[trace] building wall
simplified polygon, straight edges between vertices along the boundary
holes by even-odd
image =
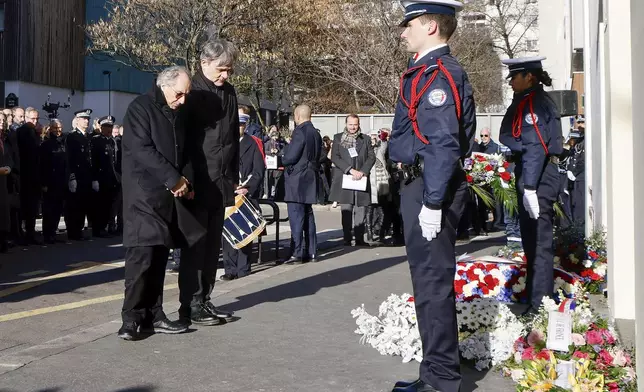
[[[570,13],[571,4],[570,0],[559,0],[555,1],[539,1],[540,43],[540,55],[547,57],[544,63],[545,68],[553,79],[553,88],[556,90],[563,90],[570,89],[571,85],[571,53],[572,51]]]
[[[109,93],[105,91],[84,92],[80,91],[76,92],[72,95],[70,89],[64,89],[24,82],[18,82],[12,81],[5,84],[5,94],[14,93],[19,97],[20,106],[25,107],[31,106],[39,110],[42,124],[46,124],[47,114],[42,108],[47,99],[48,93],[52,92],[50,102],[54,103],[58,102],[67,103],[70,95],[70,108],[59,110],[59,117],[63,122],[67,132],[70,128],[74,112],[85,108],[93,109],[92,120],[109,114]],[[138,95],[120,92],[111,92],[111,113],[116,119],[117,123],[122,123],[125,114],[129,103]]]

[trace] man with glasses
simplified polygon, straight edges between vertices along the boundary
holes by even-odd
[[[25,123],[16,130],[16,136],[20,158],[20,206],[22,217],[25,223],[25,237],[22,245],[34,244],[39,245],[42,243],[35,238],[35,227],[41,190],[40,181],[39,147],[41,140],[39,130],[39,112],[34,108],[30,107],[25,110]]]
[[[179,271],[180,306],[179,315],[186,324],[217,325],[232,319],[232,314],[215,307],[210,301],[215,282],[217,265],[220,251],[225,207],[233,205],[239,178],[239,129],[238,106],[235,88],[227,81],[232,74],[237,51],[233,44],[224,40],[210,40],[201,47],[200,68],[193,77],[191,94],[186,98],[185,114],[187,129],[186,147],[189,164],[186,176],[194,186],[195,198],[189,202],[189,208],[207,232],[206,236],[189,248],[183,249]]]

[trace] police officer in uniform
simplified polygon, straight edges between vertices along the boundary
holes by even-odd
[[[569,186],[571,215],[574,221],[580,225],[585,226],[586,209],[585,206],[585,153],[584,130],[585,124],[583,118],[578,118],[577,123],[577,132],[571,132],[570,137],[570,141],[571,147],[567,170],[567,177],[569,181]]]
[[[551,86],[552,81],[542,66],[543,57],[504,60],[503,63],[509,66],[510,85],[514,91],[514,98],[503,119],[500,134],[500,141],[513,151],[512,159],[516,164],[516,184],[522,240],[528,266],[527,283],[530,305],[525,314],[536,312],[545,297],[552,295],[554,290],[553,269],[553,234],[554,206],[559,192],[560,182],[558,169],[559,157],[563,151],[563,140],[561,131],[560,116],[554,102],[544,90],[544,85]]]
[[[99,119],[99,124],[101,127],[101,133],[93,135],[90,142],[91,148],[92,176],[92,189],[95,193],[93,208],[94,212],[92,226],[93,235],[97,237],[107,237],[105,229],[109,222],[111,207],[118,192],[118,184],[116,146],[112,137],[112,129],[114,122],[114,117],[110,116],[106,116]]]
[[[452,0],[426,0],[424,1],[403,1],[405,17],[401,25],[405,27],[401,37],[406,41],[408,51],[415,54],[402,78],[400,96],[397,103],[389,152],[392,160],[420,168],[420,176],[402,190],[401,210],[404,223],[405,242],[412,280],[418,322],[423,350],[423,359],[420,365],[419,379],[412,382],[397,382],[393,392],[426,392],[431,391],[458,392],[461,384],[460,363],[454,287],[456,229],[465,207],[468,191],[462,160],[471,153],[476,125],[475,107],[472,87],[464,70],[451,53],[447,43],[457,27],[456,12],[462,9],[462,2]]]
[[[85,223],[85,219],[89,214],[89,197],[91,194],[91,168],[89,142],[86,133],[89,125],[89,121],[92,113],[92,109],[84,109],[74,113],[75,117],[73,121],[74,129],[66,136],[65,141],[69,176],[68,183],[68,192],[67,196],[65,221],[69,240],[75,240],[80,241],[84,240],[82,233]]]
[[[42,226],[44,242],[48,244],[52,244],[56,242],[56,234],[61,216],[63,212],[68,180],[67,166],[67,155],[65,147],[65,141],[62,134],[63,130],[62,123],[59,119],[51,119],[49,126],[49,133],[46,138],[40,146],[39,153],[40,157],[41,183],[43,195],[43,202],[42,206],[43,218]]]

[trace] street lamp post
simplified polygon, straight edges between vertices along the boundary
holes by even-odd
[[[103,70],[103,75],[107,75],[108,77],[108,113],[111,117],[111,71],[107,70]]]

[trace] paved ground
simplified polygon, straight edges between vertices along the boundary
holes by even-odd
[[[117,239],[58,245],[17,250],[0,260],[0,391],[289,391],[388,391],[397,378],[415,378],[418,364],[402,364],[400,358],[381,356],[371,346],[361,346],[350,311],[363,303],[375,314],[380,303],[391,293],[411,292],[411,286],[403,248],[386,247],[367,249],[341,247],[340,211],[323,207],[315,211],[323,249],[321,263],[296,266],[276,266],[271,262],[254,267],[254,275],[236,281],[216,283],[214,303],[236,312],[241,320],[222,326],[198,328],[186,334],[174,336],[156,335],[135,343],[119,341],[115,334],[120,325],[119,316],[123,287],[123,251]],[[495,372],[479,373],[464,366],[464,391],[512,391],[512,384]],[[458,248],[458,253],[492,254],[501,239],[489,237]],[[178,306],[176,275],[167,274],[165,308],[173,319]],[[274,260],[274,244],[270,235],[264,241],[264,260]],[[280,249],[289,244],[288,224],[283,224]]]

